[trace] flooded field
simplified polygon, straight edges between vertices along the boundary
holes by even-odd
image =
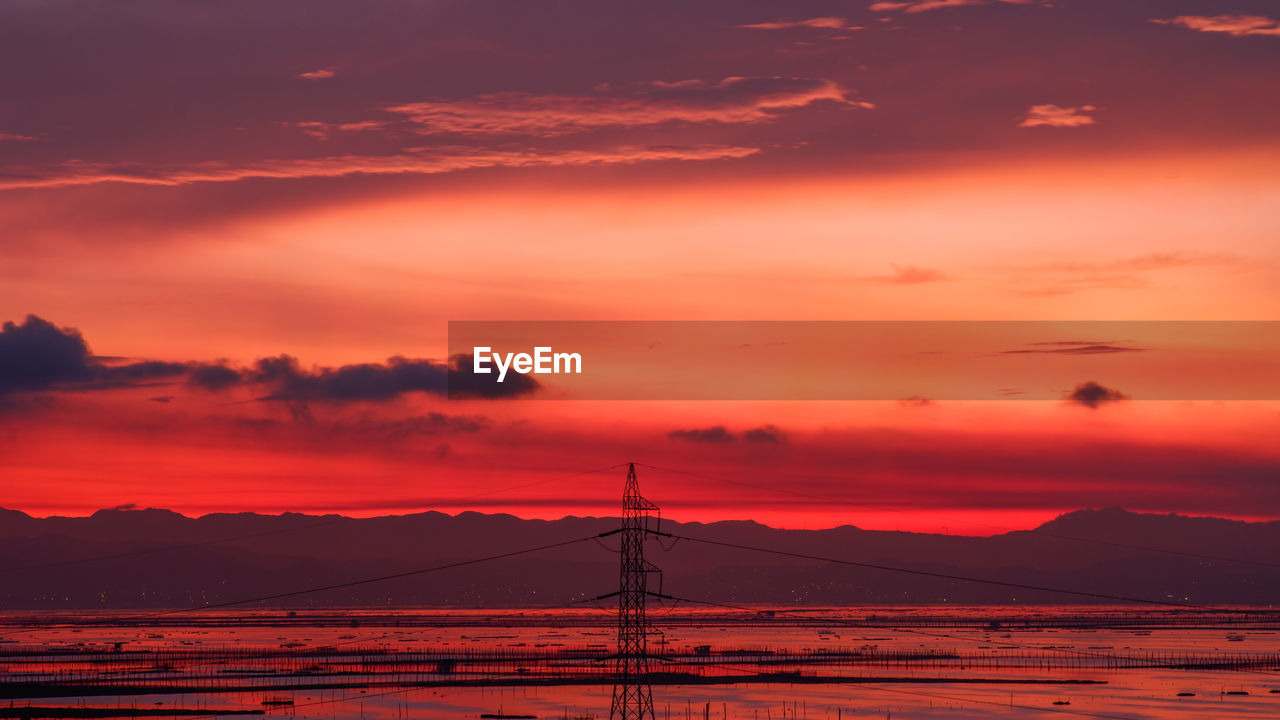
[[[1280,718],[1280,614],[1259,612],[1196,613],[1192,611],[1089,607],[953,608],[935,606],[730,610],[651,609],[650,681],[658,718],[988,718],[993,717]],[[0,717],[208,717],[236,713],[321,718],[607,718],[613,681],[614,615],[606,608],[565,610],[413,610],[391,611],[277,610],[111,614],[9,613],[0,616]]]

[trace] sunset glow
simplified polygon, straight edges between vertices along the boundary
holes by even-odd
[[[704,2],[673,19],[641,2],[549,15],[534,4],[412,3],[356,16],[285,5],[228,4],[216,14],[144,2],[109,20],[102,6],[22,2],[0,12],[5,110],[0,116],[0,294],[0,372],[0,505],[35,515],[79,515],[127,504],[195,514],[242,511],[371,514],[475,510],[541,518],[615,513],[617,478],[562,476],[631,459],[704,477],[647,471],[648,491],[678,520],[750,519],[780,527],[857,526],[981,535],[1031,526],[1085,506],[1255,519],[1280,519],[1280,406],[1273,402],[1014,402],[568,402],[453,400],[419,383],[333,388],[351,364],[382,382],[401,357],[414,372],[443,368],[448,320],[1274,320],[1280,317],[1280,103],[1280,31],[1266,2],[1196,10],[1191,2]]]

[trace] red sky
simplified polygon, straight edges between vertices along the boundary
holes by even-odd
[[[395,375],[387,359],[443,360],[447,320],[870,320],[1275,320],[1280,312],[1280,100],[1280,14],[1271,2],[1188,0],[1013,2],[570,2],[546,6],[478,1],[429,3],[241,2],[10,3],[0,15],[0,320],[16,323],[0,341],[0,505],[39,514],[81,514],[126,503],[197,513],[232,510],[370,513],[474,509],[541,517],[612,513],[621,475],[555,477],[629,460],[696,473],[701,479],[642,468],[645,491],[677,519],[751,518],[782,526],[858,525],[977,533],[1030,525],[1072,508],[1105,506],[1250,518],[1280,518],[1280,407],[1275,403],[824,403],[458,402]],[[378,385],[343,390],[340,366],[365,363]],[[235,369],[228,386],[192,380],[193,367]],[[298,362],[273,374],[255,363],[284,354]],[[56,341],[75,327],[89,349]]]

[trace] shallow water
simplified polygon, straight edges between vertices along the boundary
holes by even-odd
[[[890,718],[1094,717],[1171,719],[1280,717],[1280,654],[1280,629],[1273,615],[1265,618],[1117,608],[866,608],[781,610],[772,614],[654,609],[651,651],[669,660],[653,662],[652,670],[693,673],[700,681],[652,686],[657,718]],[[608,717],[612,686],[603,680],[615,634],[609,610],[563,611],[508,610],[284,611],[113,614],[11,613],[0,615],[0,679],[13,706],[217,710],[241,709],[306,718],[477,718],[482,713],[530,714],[541,718]],[[441,654],[532,657],[477,671],[473,677],[491,685],[480,687],[422,686],[456,681],[459,676],[404,669],[388,660]],[[77,685],[88,676],[107,680],[96,689],[80,689],[54,697],[21,696],[16,684],[43,678],[53,688]],[[183,692],[139,691],[140,683],[185,683]],[[760,673],[796,672],[761,683]],[[840,682],[814,683],[816,676],[839,676]],[[1245,658],[1230,670],[1220,661]],[[559,653],[578,653],[565,662]]]

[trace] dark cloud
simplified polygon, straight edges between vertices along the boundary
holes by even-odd
[[[492,376],[484,377],[457,370],[470,365],[470,356],[455,356],[449,364],[433,360],[393,357],[382,363],[358,363],[333,368],[323,367],[304,368],[293,356],[281,355],[260,359],[249,368],[239,369],[217,364],[196,366],[188,377],[188,384],[210,391],[222,391],[238,386],[259,388],[268,392],[260,399],[293,403],[326,402],[387,401],[413,391],[460,398],[491,398],[511,397],[530,393],[541,387],[535,379],[521,374],[510,374],[499,384]]]
[[[196,365],[188,375],[187,382],[190,386],[214,392],[225,390],[239,384],[243,378],[241,372],[221,364]]]
[[[1058,341],[1049,341],[1030,343],[1033,346],[1045,346],[1066,347],[1079,346],[1102,345],[1113,345],[1118,344],[1114,341],[1106,340],[1062,340]]]
[[[511,397],[532,393],[541,385],[529,375],[510,373],[500,384],[494,375],[481,376],[462,369],[471,367],[470,355],[455,355],[447,364],[439,361],[393,357],[382,363],[362,363],[330,368],[324,367],[302,368],[297,359],[287,355],[260,359],[250,368],[237,372],[242,383],[267,389],[269,394],[261,399],[294,402],[327,402],[386,401],[410,392],[420,392],[460,399],[470,398],[491,399]],[[221,371],[214,377],[224,381],[231,376]]]
[[[186,374],[190,369],[190,365],[185,363],[148,360],[114,366],[98,366],[93,369],[96,379],[105,384],[128,384],[143,383],[154,380],[177,377]]]
[[[149,360],[121,363],[119,358],[93,355],[78,330],[60,327],[32,314],[20,325],[7,321],[0,332],[0,396],[20,392],[59,390],[78,391],[140,386],[185,377],[188,386],[217,393],[242,386],[266,393],[259,399],[289,403],[291,412],[303,419],[309,417],[305,404],[311,402],[341,403],[363,401],[387,401],[413,391],[460,398],[501,398],[529,394],[541,386],[529,376],[512,372],[500,384],[493,375],[481,376],[458,369],[470,367],[471,356],[455,356],[450,363],[394,356],[383,363],[364,363],[330,367],[304,368],[295,357],[284,355],[259,359],[251,367],[237,368],[221,363],[174,362]]]
[[[189,368],[186,364],[151,360],[122,364],[110,364],[93,355],[79,331],[71,328],[61,328],[38,316],[29,315],[21,325],[6,321],[0,332],[0,395],[17,392],[35,392],[59,389],[90,390],[144,384],[185,374]]]
[[[777,444],[785,441],[785,436],[780,429],[770,424],[744,431],[742,435],[743,440],[753,443],[766,443]]]
[[[1104,404],[1117,402],[1128,399],[1127,395],[1117,390],[1105,387],[1093,381],[1087,381],[1076,386],[1074,390],[1067,397],[1068,401],[1087,407],[1095,409]]]
[[[735,443],[740,439],[748,443],[779,444],[786,440],[785,434],[776,426],[769,424],[743,431],[741,435],[735,434],[722,425],[718,425],[705,428],[677,429],[667,433],[668,438],[698,443],[721,444]]]
[[[296,358],[286,355],[260,359],[246,374],[246,382],[270,388],[270,393],[265,399],[345,402],[363,400],[387,400],[404,393],[415,391],[444,394],[446,375],[444,365],[425,360],[412,360],[401,357],[390,358],[385,364],[366,363],[341,366],[337,368],[318,367],[309,370],[301,368]]]
[[[164,404],[167,404],[174,400],[174,396],[168,395],[163,396],[159,396],[153,397],[148,398],[148,401],[153,402]]]
[[[1086,344],[1069,341],[1059,341],[1046,343],[1035,343],[1035,345],[1053,345],[1062,347],[1007,350],[1000,354],[1058,354],[1081,355],[1108,354],[1136,352],[1144,352],[1146,348],[1124,346],[1108,344]]]
[[[668,438],[694,442],[719,444],[732,442],[737,438],[723,426],[714,426],[709,428],[697,429],[678,429],[668,432]]]
[[[77,329],[59,328],[46,320],[29,314],[21,325],[7,321],[0,330],[0,394],[22,391],[35,391],[46,390],[61,384],[91,381],[94,375],[93,362],[87,345]]]
[[[496,374],[477,374],[468,370],[473,365],[473,357],[469,354],[458,354],[451,356],[447,369],[447,396],[452,399],[466,399],[470,398],[487,399],[507,398],[530,394],[541,387],[540,383],[528,375],[516,373],[508,373],[503,382],[499,383]]]

